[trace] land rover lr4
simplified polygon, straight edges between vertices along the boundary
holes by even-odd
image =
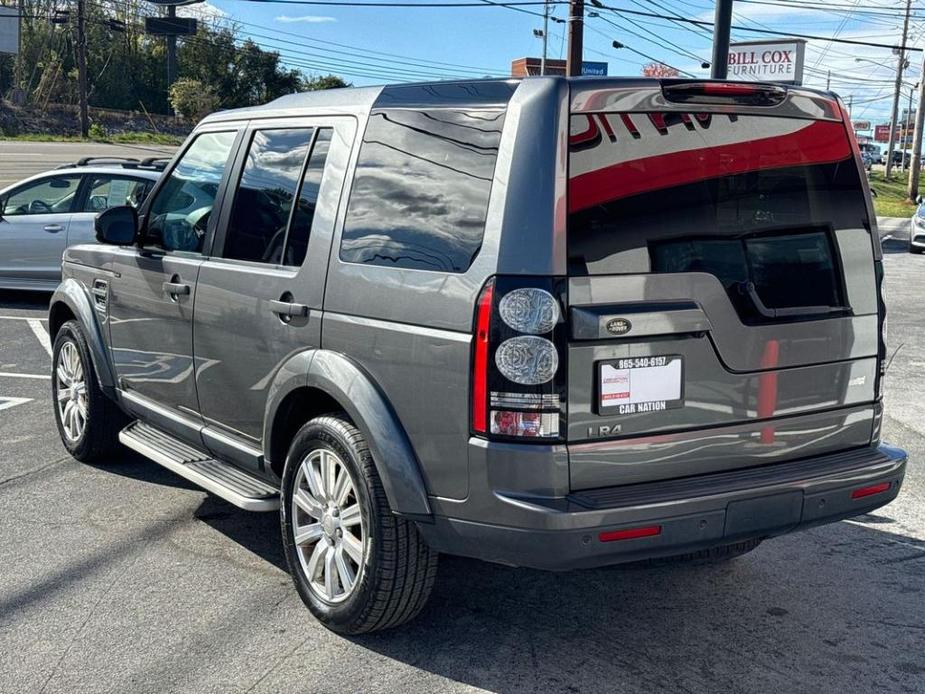
[[[288,96],[261,107],[215,113],[195,129],[141,209],[110,208],[95,221],[101,245],[68,249],[62,282],[51,303],[54,407],[62,440],[76,459],[116,460],[118,441],[243,509],[280,512],[284,547],[296,589],[316,617],[334,631],[355,633],[399,625],[420,611],[434,582],[439,552],[528,567],[566,569],[666,558],[721,559],[744,553],[771,536],[871,511],[897,496],[907,456],[880,442],[885,354],[881,251],[860,156],[846,112],[833,94],[775,85],[676,80],[535,78],[346,89]]]

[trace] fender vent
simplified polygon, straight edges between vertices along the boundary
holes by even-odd
[[[108,281],[101,279],[94,279],[92,292],[96,309],[100,312],[104,314],[107,312],[108,304]]]

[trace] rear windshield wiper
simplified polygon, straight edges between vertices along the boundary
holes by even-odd
[[[774,308],[770,308],[765,305],[758,294],[754,283],[750,281],[739,283],[739,290],[749,298],[759,314],[765,318],[772,319],[792,317],[825,315],[848,312],[848,307],[830,306],[823,305]]]

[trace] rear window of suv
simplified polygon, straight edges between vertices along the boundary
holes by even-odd
[[[372,113],[360,150],[341,243],[340,256],[343,261],[390,267],[465,273],[481,246],[489,198],[505,111],[490,109],[439,109],[420,111],[408,109],[379,109]]]
[[[844,280],[834,236],[837,230],[869,226],[862,184],[842,122],[743,115],[611,113],[574,115],[571,121],[568,248],[570,271],[573,275],[663,272],[707,272],[719,278],[744,322],[763,322],[845,312]]]

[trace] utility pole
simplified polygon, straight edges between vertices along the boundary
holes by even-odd
[[[728,60],[733,4],[733,0],[716,0],[714,23],[712,63],[711,76],[717,79],[726,79],[728,74]]]
[[[901,169],[903,172],[907,171],[906,158],[907,150],[908,148],[904,145],[908,145],[911,128],[912,109],[913,95],[915,87],[910,85],[910,89],[908,103],[905,126],[902,141],[902,148]]]
[[[831,70],[828,70],[827,72],[826,91],[830,91],[831,74]]]
[[[909,200],[915,202],[919,194],[919,179],[921,171],[921,160],[923,140],[923,125],[925,125],[925,52],[923,52],[923,72],[919,82],[919,97],[916,115],[914,139],[907,190]]]
[[[177,57],[176,53],[177,45],[177,39],[176,34],[168,34],[166,37],[167,77],[167,86],[168,94],[177,77]],[[176,6],[172,4],[166,7],[167,17],[170,20],[176,18]],[[173,111],[172,106],[169,110]]]
[[[87,137],[89,132],[88,101],[88,84],[87,75],[86,50],[85,0],[77,0],[77,47],[78,87],[79,117],[81,137]]]
[[[543,45],[541,63],[541,70],[540,75],[542,76],[546,74],[547,49],[548,43],[548,29],[549,9],[548,0],[544,0],[544,13],[543,36]]]
[[[567,76],[580,76],[582,72],[583,48],[583,32],[584,0],[570,0],[570,5],[568,23],[568,53],[566,71]]]
[[[911,8],[911,0],[907,0],[903,29],[901,46],[899,51],[891,118],[887,157],[885,172],[885,178],[889,179],[891,175],[893,162],[892,160],[895,142],[895,137],[898,120],[898,113],[899,101],[902,84],[902,79],[905,60],[905,48],[908,37],[908,30]]]

